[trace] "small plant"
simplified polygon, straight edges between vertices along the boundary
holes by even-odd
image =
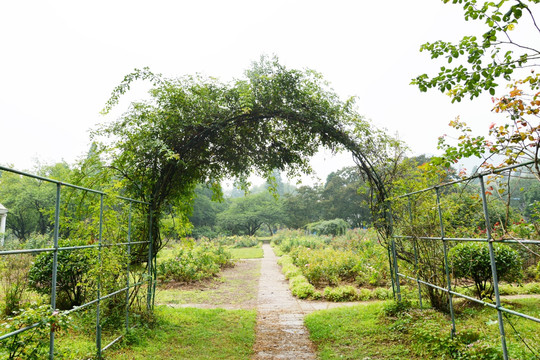
[[[196,245],[192,242],[186,242],[180,249],[175,257],[164,261],[158,264],[158,275],[162,278],[182,282],[189,282],[198,281],[215,276],[220,271],[222,267],[229,265],[231,262],[231,254],[221,245],[209,243],[203,243]]]
[[[0,282],[4,296],[4,303],[0,308],[3,315],[8,316],[19,310],[22,304],[25,292],[28,286],[27,279],[28,271],[32,260],[32,256],[27,254],[19,254],[17,255],[12,255],[2,256],[0,259],[0,272],[2,281]]]
[[[305,299],[313,296],[316,292],[315,287],[307,281],[307,279],[303,275],[299,275],[294,277],[289,280],[291,291],[293,295],[301,299]]]
[[[97,263],[96,249],[91,248],[87,249],[67,250],[62,250],[58,251],[57,262],[57,308],[64,310],[82,305],[88,299],[90,286],[88,274]],[[44,252],[37,256],[29,272],[29,286],[40,294],[47,295],[51,293],[53,265],[53,252]],[[59,247],[88,245],[80,240],[64,240],[59,242]]]
[[[348,285],[346,286],[341,286],[332,288],[327,286],[324,290],[323,295],[327,300],[338,302],[345,301],[354,301],[358,299],[358,296],[356,290],[353,286]]]
[[[411,302],[407,300],[404,300],[400,301],[389,301],[385,303],[383,308],[381,313],[385,315],[383,316],[392,317],[396,317],[408,311],[412,306]]]
[[[472,279],[474,281],[478,297],[481,299],[485,297],[492,298],[494,291],[492,281],[492,276],[491,263],[488,244],[483,243],[462,243],[452,248],[449,253],[449,259],[456,277]],[[514,281],[522,278],[522,262],[517,251],[504,244],[496,244],[494,247],[494,254],[498,278],[500,280]]]
[[[360,289],[358,293],[358,300],[363,301],[368,301],[371,297],[372,292],[368,289],[362,288],[364,289]]]
[[[372,298],[374,299],[383,300],[390,299],[392,296],[392,292],[385,288],[377,287],[379,288],[375,288],[372,293]]]
[[[50,331],[58,333],[67,330],[70,326],[71,322],[71,318],[62,312],[54,311],[47,305],[37,306],[35,305],[15,313],[15,315],[7,319],[4,323],[0,324],[1,331],[0,335],[10,333],[27,327],[31,328],[3,340],[0,347],[0,358],[10,360],[21,359],[36,360],[48,358],[49,342]]]
[[[282,271],[286,279],[288,279],[301,275],[301,272],[299,268],[292,263],[292,258],[288,255],[284,255],[278,260],[278,264],[282,266]]]

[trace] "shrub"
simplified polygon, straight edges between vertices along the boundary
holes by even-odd
[[[361,262],[359,256],[351,251],[335,250],[331,248],[317,249],[313,250],[308,248],[298,247],[291,254],[294,262],[310,282],[315,285],[325,284],[332,285],[338,285],[341,280],[354,280],[358,266]]]
[[[339,302],[344,301],[354,301],[358,299],[358,294],[357,296],[356,289],[352,286],[349,285],[345,286],[341,286],[332,288],[327,286],[324,290],[323,296],[327,299],[331,301]]]
[[[372,294],[372,292],[368,289],[362,288],[364,289],[360,289],[358,295],[358,300],[362,301],[366,301],[370,299]]]
[[[385,288],[377,287],[379,288],[375,288],[372,293],[372,298],[375,299],[384,300],[392,298],[392,291]]]
[[[288,255],[283,255],[282,257],[278,259],[278,264],[282,266],[282,272],[287,280],[288,279],[301,275],[301,272],[299,268],[292,263],[292,258]]]
[[[95,264],[97,259],[96,253],[97,249],[92,248],[87,249],[65,250],[58,251],[57,262],[57,308],[64,310],[82,305],[88,297],[91,285],[87,275]],[[45,252],[38,255],[30,269],[29,274],[29,286],[39,293],[45,295],[51,295],[53,260],[53,252]],[[80,240],[63,240],[59,242],[59,247],[88,245]]]
[[[32,258],[32,256],[27,254],[19,254],[17,255],[8,255],[0,257],[0,273],[2,281],[0,281],[4,296],[4,304],[0,308],[3,315],[9,316],[20,309],[27,286],[27,277]]]
[[[331,239],[327,237],[305,236],[300,237],[288,238],[282,240],[280,243],[279,248],[283,253],[288,253],[298,247],[303,247],[313,249],[318,249],[326,247],[329,244]]]
[[[412,306],[411,302],[407,300],[403,300],[401,301],[389,301],[385,303],[382,310],[382,314],[384,314],[384,316],[391,317],[395,317],[408,311]]]
[[[540,283],[529,283],[524,285],[524,293],[527,294],[540,294]]]
[[[474,281],[478,298],[488,297],[491,298],[493,294],[492,274],[490,257],[488,244],[482,243],[462,243],[450,249],[449,256],[450,262],[456,277],[472,279]],[[494,253],[498,279],[501,280],[514,281],[522,278],[522,262],[517,251],[504,244],[494,244]]]
[[[292,294],[297,297],[301,299],[312,297],[316,292],[315,287],[307,281],[307,279],[302,275],[297,275],[299,276],[292,277],[289,281],[290,286]]]
[[[164,261],[158,264],[157,270],[160,277],[165,279],[183,282],[190,282],[197,281],[215,276],[223,267],[231,263],[231,255],[223,246],[210,243],[204,243],[196,245],[192,242],[186,242],[180,249],[175,257]]]
[[[67,330],[70,326],[72,320],[65,313],[51,310],[47,304],[40,306],[34,306],[16,313],[13,317],[9,318],[3,323],[0,324],[0,335],[10,333],[29,326],[34,326],[33,328],[26,331],[21,332],[2,341],[2,345],[0,348],[0,357],[3,359],[41,359],[48,358],[49,344],[49,337],[51,330],[56,333]]]
[[[446,331],[441,331],[440,323],[441,319],[434,321],[432,319],[443,315],[439,314],[435,314],[432,309],[424,311],[421,319],[417,319],[410,327],[415,340],[412,347],[420,354],[440,358],[491,360],[498,360],[503,358],[501,351],[496,347],[489,343],[487,339],[481,337],[480,333],[475,329],[462,329],[455,334],[454,338]]]
[[[313,223],[307,224],[306,228],[309,233],[317,235],[334,235],[332,236],[344,235],[350,226],[345,220],[341,219],[335,219],[333,220],[321,221]]]

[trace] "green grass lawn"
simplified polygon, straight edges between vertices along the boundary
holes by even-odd
[[[319,311],[306,316],[305,322],[310,332],[310,337],[317,346],[320,359],[429,359],[454,358],[458,352],[462,353],[461,359],[502,359],[499,333],[496,311],[487,307],[471,305],[464,307],[458,311],[456,323],[457,333],[455,340],[450,339],[450,321],[449,316],[430,310],[411,309],[396,317],[386,317],[381,315],[385,302],[374,302],[353,307]],[[540,340],[540,325],[511,315],[509,319],[522,338],[538,351]],[[525,346],[507,321],[505,327],[510,358],[524,360],[537,359]],[[525,298],[505,301],[505,307],[536,317],[540,317],[540,298]]]
[[[263,249],[260,247],[251,247],[249,248],[230,248],[229,250],[232,255],[233,260],[234,259],[250,259],[263,258]]]
[[[123,344],[122,348],[108,351],[106,355],[108,359],[230,359],[248,360],[253,353],[252,349],[255,339],[256,312],[243,310],[203,309],[188,308],[182,309],[174,309],[159,305],[156,309],[156,323],[149,328],[136,330],[129,338],[132,342],[128,345]]]
[[[374,302],[351,307],[346,307],[315,312],[305,317],[305,323],[310,333],[310,337],[317,346],[320,359],[367,359],[371,358],[378,359],[418,359],[411,354],[409,347],[389,334],[389,325],[380,322],[379,314],[383,307],[383,302]]]

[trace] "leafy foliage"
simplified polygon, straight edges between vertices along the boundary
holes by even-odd
[[[31,255],[27,254],[20,254],[0,257],[0,263],[1,285],[0,289],[4,295],[3,304],[1,311],[2,314],[8,316],[12,315],[22,307],[25,293],[28,287],[27,277],[28,273],[28,269],[31,263],[32,259]]]
[[[537,4],[537,0],[519,1],[501,1],[453,0],[452,3],[462,4],[465,20],[483,21],[488,29],[480,36],[466,36],[456,44],[444,41],[422,44],[421,51],[427,50],[433,59],[445,57],[449,64],[456,60],[459,64],[449,68],[442,66],[438,74],[430,78],[427,74],[420,75],[411,82],[422,91],[432,88],[437,88],[451,97],[452,101],[461,101],[466,95],[473,99],[485,91],[494,96],[501,77],[511,90],[503,96],[491,98],[495,105],[493,109],[496,113],[506,113],[511,121],[499,124],[493,123],[489,126],[489,136],[474,135],[466,123],[457,118],[449,124],[458,132],[456,144],[448,141],[449,137],[445,135],[439,138],[439,149],[445,151],[443,155],[434,159],[436,163],[448,165],[461,159],[473,156],[484,159],[483,167],[489,169],[499,166],[516,164],[522,158],[537,160],[540,147],[540,130],[538,126],[539,104],[539,76],[533,72],[539,67],[540,49],[527,37],[519,36],[525,33],[540,35],[540,30],[535,21],[533,4]],[[536,175],[540,178],[540,166],[535,163]],[[523,69],[532,69],[528,76]],[[511,77],[517,75],[517,80]]]
[[[164,279],[182,282],[190,282],[197,281],[215,276],[219,272],[221,268],[230,264],[231,254],[222,246],[207,242],[196,244],[193,242],[185,242],[179,250],[174,258],[163,261],[158,264],[158,275]]]
[[[289,236],[283,239],[278,239],[280,243],[279,248],[284,254],[280,260],[282,270],[287,278],[301,274],[313,285],[317,287],[326,286],[337,286],[349,283],[355,283],[359,286],[369,286],[386,285],[388,278],[388,265],[384,250],[374,239],[364,238],[364,231],[353,232],[349,231],[346,235],[334,238],[315,236]]]
[[[512,31],[517,27],[521,17],[525,15],[535,20],[529,4],[538,3],[534,0],[524,1],[502,1],[498,2],[469,0],[452,0],[453,4],[459,3],[463,5],[464,16],[465,20],[482,21],[487,25],[487,31],[480,36],[465,36],[456,44],[443,41],[423,44],[420,50],[430,52],[432,60],[443,56],[449,64],[462,58],[466,58],[466,62],[462,62],[451,68],[442,67],[440,72],[431,78],[425,74],[416,77],[412,83],[418,86],[421,91],[426,91],[430,88],[437,88],[442,92],[448,92],[453,101],[461,101],[467,94],[472,98],[479,96],[482,91],[487,91],[494,96],[497,78],[502,77],[509,82],[515,69],[525,66],[537,66],[536,60],[540,58],[539,52],[526,44],[516,41],[512,35]],[[534,25],[532,31],[540,32]],[[442,0],[447,4],[450,0]]]
[[[306,228],[310,233],[318,235],[334,235],[332,236],[344,235],[350,226],[345,220],[341,219],[332,219],[334,220],[321,221],[314,223],[307,224]]]
[[[452,248],[449,253],[449,260],[456,277],[472,279],[476,285],[477,295],[480,299],[493,296],[493,282],[489,249],[488,245],[484,243],[462,243]],[[517,252],[508,246],[503,244],[496,244],[499,246],[494,246],[494,251],[498,280],[503,280],[514,281],[522,278],[521,260]]]
[[[53,208],[55,200],[56,189],[53,185],[40,180],[35,179],[4,171],[0,173],[0,202],[10,211],[6,221],[6,229],[12,231],[15,236],[23,242],[30,238],[34,234],[48,234],[52,229],[52,221],[51,212]],[[56,179],[66,180],[69,175],[71,170],[66,163],[58,163],[54,165],[36,165],[36,174]]]
[[[57,307],[64,310],[82,305],[88,299],[90,284],[87,283],[88,279],[87,274],[95,265],[97,256],[96,249],[83,249],[71,251],[58,251],[57,280]],[[30,287],[39,293],[45,295],[51,294],[53,262],[53,252],[44,252],[37,256],[29,272],[28,276]],[[74,246],[87,245],[84,241],[64,241],[59,242],[59,246]]]
[[[230,207],[226,210],[218,214],[217,219],[218,224],[224,229],[230,230],[234,234],[244,234],[252,237],[263,225],[267,225],[271,232],[274,225],[282,223],[284,218],[283,212],[279,202],[268,193],[262,193],[255,195],[250,195],[241,198],[233,199]]]
[[[134,104],[120,119],[96,131],[93,135],[114,139],[112,143],[102,146],[109,156],[109,165],[124,182],[126,193],[131,197],[151,201],[154,222],[158,223],[166,206],[183,201],[189,204],[197,183],[210,183],[218,189],[220,179],[238,177],[244,181],[253,170],[268,177],[274,169],[284,170],[293,175],[300,171],[309,172],[308,160],[321,145],[334,150],[341,147],[358,148],[352,130],[370,132],[370,126],[355,112],[352,100],[343,102],[329,89],[320,75],[312,71],[288,70],[276,60],[263,59],[245,73],[245,78],[225,85],[216,79],[191,76],[175,79],[166,79],[145,69],[128,75],[114,91],[105,109],[106,113],[129,88],[133,80],[144,79],[152,81],[151,100]],[[160,249],[162,245],[157,226],[153,226],[155,249]]]
[[[0,348],[0,356],[5,359],[12,360],[20,359],[31,360],[39,360],[48,357],[49,347],[49,336],[51,331],[58,332],[66,331],[71,326],[71,319],[66,313],[51,310],[48,305],[35,306],[35,305],[20,311],[0,324],[1,334],[13,332],[17,330],[31,326],[32,328],[26,331],[19,333],[4,340],[2,340]]]

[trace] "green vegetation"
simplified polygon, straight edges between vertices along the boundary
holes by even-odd
[[[217,359],[233,359],[244,360],[250,358],[255,338],[255,329],[256,315],[255,311],[212,309],[197,309],[193,308],[179,309],[174,309],[164,306],[158,306],[155,311],[155,321],[150,327],[137,329],[127,336],[121,349],[114,349],[107,353],[107,357],[111,359]]]
[[[268,227],[270,234],[273,234],[273,227],[278,224],[282,224],[284,216],[280,203],[267,192],[264,193],[233,199],[230,206],[224,211],[218,214],[217,219],[217,224],[223,229],[235,234],[245,234],[248,236],[254,236],[257,231],[264,225]]]
[[[137,70],[125,77],[123,82],[115,88],[103,112],[109,112],[137,79],[151,82],[150,99],[134,103],[119,119],[104,125],[93,133],[94,139],[102,140],[98,147],[99,154],[111,160],[106,170],[122,183],[125,195],[150,202],[146,213],[153,213],[153,249],[160,250],[163,245],[159,224],[171,210],[181,215],[180,220],[185,223],[192,204],[196,186],[207,182],[218,199],[222,197],[221,180],[234,178],[247,189],[247,177],[254,172],[267,178],[272,185],[276,183],[271,174],[275,169],[284,170],[291,176],[310,171],[308,160],[322,146],[333,149],[345,148],[354,151],[356,157],[370,157],[373,146],[388,147],[391,138],[383,132],[375,129],[356,112],[353,98],[343,102],[329,87],[320,74],[310,70],[288,69],[276,60],[263,57],[246,71],[243,78],[224,84],[215,78],[199,76],[186,76],[178,78],[166,78],[147,69]],[[360,140],[369,139],[370,146],[362,146]],[[382,156],[378,151],[376,160]],[[366,166],[366,171],[373,172]]]
[[[306,225],[306,229],[309,233],[317,235],[328,235],[333,236],[344,235],[350,226],[345,220],[341,219],[332,219],[334,220],[318,221],[320,222],[310,223]]]
[[[394,359],[440,359],[444,358],[455,359],[502,359],[502,355],[495,311],[490,308],[477,306],[464,303],[457,317],[457,334],[453,340],[450,335],[450,322],[447,316],[430,309],[420,310],[405,303],[399,307],[392,303],[375,302],[355,306],[315,312],[305,317],[305,323],[310,332],[310,336],[317,346],[320,359],[364,359],[371,358]],[[518,332],[533,348],[540,340],[536,323],[511,316],[510,320]],[[535,359],[535,355],[531,353],[510,326],[507,330],[507,339],[511,358],[520,359]],[[539,299],[520,299],[507,302],[509,307],[537,317],[540,315]]]
[[[280,171],[276,170],[272,171],[272,179],[259,186],[252,186],[247,193],[238,186],[224,194],[225,198],[218,202],[211,188],[199,184],[195,189],[195,198],[193,202],[193,213],[188,218],[193,225],[190,235],[196,238],[215,238],[230,235],[244,235],[255,234],[259,236],[272,236],[280,227],[303,228],[310,224],[309,233],[334,235],[344,233],[346,229],[353,227],[362,227],[371,223],[367,194],[357,191],[366,185],[356,167],[346,167],[328,175],[324,184],[297,187],[282,181]],[[270,191],[279,196],[270,196]]]
[[[60,334],[66,331],[71,325],[71,318],[62,312],[53,311],[46,304],[41,306],[33,306],[19,311],[12,317],[0,322],[0,327],[3,332],[11,332],[32,326],[31,330],[20,333],[5,340],[1,343],[0,350],[0,357],[3,359],[13,360],[18,359],[41,359],[49,357],[49,336],[51,329]]]
[[[477,296],[481,299],[485,297],[492,298],[494,290],[493,285],[491,263],[488,244],[484,243],[463,243],[457,245],[450,250],[449,257],[449,261],[457,278],[473,279],[476,289]],[[496,244],[493,246],[495,262],[497,265],[497,273],[499,281],[505,280],[510,282],[522,279],[522,262],[517,251],[504,244]]]
[[[164,280],[173,280],[179,282],[191,282],[214,277],[223,267],[232,265],[231,261],[231,255],[223,246],[208,242],[204,242],[196,244],[192,241],[184,241],[176,250],[174,256],[158,263],[157,271],[160,278]]]
[[[539,0],[488,2],[453,0],[463,6],[465,19],[484,22],[487,28],[480,36],[466,36],[457,43],[438,41],[424,44],[421,49],[449,63],[433,76],[421,75],[412,81],[422,92],[433,87],[447,93],[454,102],[486,92],[495,95],[499,79],[504,79],[511,90],[494,100],[494,112],[508,115],[506,123],[489,125],[489,136],[473,135],[471,128],[457,118],[449,124],[458,132],[457,143],[444,136],[439,139],[440,158],[407,158],[404,144],[371,126],[356,110],[353,99],[343,101],[315,71],[287,69],[275,59],[263,58],[248,69],[243,78],[224,83],[210,77],[194,76],[167,78],[144,69],[129,74],[113,92],[103,112],[108,113],[136,80],[150,80],[149,100],[136,102],[116,120],[102,126],[91,134],[95,141],[86,158],[73,165],[38,166],[36,174],[62,180],[62,201],[56,205],[56,185],[4,171],[0,174],[0,201],[9,208],[5,249],[51,248],[52,233],[60,235],[60,245],[78,247],[72,251],[62,250],[58,253],[58,282],[51,281],[53,253],[6,255],[0,258],[1,335],[36,323],[34,328],[3,341],[0,355],[9,358],[41,358],[46,354],[47,331],[67,334],[56,350],[67,354],[73,344],[75,356],[92,356],[95,309],[74,315],[74,327],[68,329],[68,321],[49,307],[52,289],[58,289],[55,307],[67,310],[131,284],[136,284],[126,296],[137,326],[147,321],[142,283],[158,278],[184,283],[221,281],[217,274],[235,258],[262,256],[257,239],[249,237],[214,238],[218,235],[271,235],[281,257],[280,263],[295,297],[337,301],[387,299],[392,295],[387,259],[392,234],[402,273],[469,294],[473,282],[477,297],[492,297],[491,270],[485,245],[437,241],[441,236],[495,240],[536,239],[540,234],[540,165],[529,166],[498,174],[497,165],[511,165],[528,158],[537,161],[540,147],[538,48],[515,41],[512,31],[519,25],[533,25],[533,33],[539,33],[531,7]],[[448,329],[448,299],[445,291],[423,286],[424,296],[434,310],[419,311],[406,302],[381,306],[377,304],[312,315],[306,319],[323,357],[456,358],[500,358],[492,308],[475,308],[459,301],[458,335],[451,339]],[[133,348],[115,356],[130,358],[216,356],[249,357],[253,340],[254,313],[159,309],[155,328],[141,327],[125,339]],[[501,294],[539,293],[539,285],[530,281],[540,278],[537,245],[496,246],[496,269],[502,281]],[[281,171],[293,176],[310,170],[308,160],[322,147],[351,151],[358,166],[330,173],[325,183],[296,189],[281,181]],[[98,303],[106,341],[123,331],[124,294],[120,293]],[[225,179],[236,179],[234,192],[249,190],[248,176],[254,172],[268,179],[265,185],[277,198],[261,192],[226,200],[220,182]],[[493,170],[482,178],[465,184],[452,182],[465,174],[450,167],[467,156],[485,159],[480,169]],[[532,344],[539,342],[536,325],[516,320],[515,327]],[[525,360],[532,356],[508,330],[511,356]],[[532,299],[510,301],[510,307],[538,316],[538,304]],[[168,240],[181,238],[191,232],[200,242],[187,241],[164,248]],[[65,187],[65,182],[102,191],[106,197]],[[311,236],[292,231],[274,232],[283,226],[325,236]],[[409,284],[402,284],[402,295],[407,301],[413,291]],[[115,194],[143,200],[129,206]],[[429,192],[417,191],[443,182],[452,183]],[[168,288],[163,294],[179,303],[181,297]],[[190,290],[184,293],[191,299],[209,295]],[[451,280],[445,272],[447,253],[452,265]],[[379,236],[372,231],[346,229],[374,226]],[[524,273],[527,283],[515,285]],[[151,235],[153,254],[145,240]],[[158,270],[152,266],[159,250]],[[137,242],[128,251],[126,240]],[[398,196],[415,191],[407,199]]]
[[[90,291],[96,285],[91,283],[90,272],[97,259],[97,249],[82,249],[74,251],[59,251],[57,259],[59,265],[57,271],[57,305],[58,309],[67,310],[91,300]],[[53,264],[53,252],[45,252],[36,256],[30,269],[28,276],[30,287],[40,294],[47,295],[51,293],[51,287]],[[79,246],[86,245],[86,242],[78,241],[61,241],[58,245],[62,247],[71,246]]]
[[[263,253],[263,249],[260,247],[252,247],[250,248],[232,248],[228,251],[231,253],[231,257],[233,260],[236,259],[253,259],[262,258],[264,254]]]
[[[288,232],[278,233],[274,238],[274,245],[282,256],[278,261],[285,276],[289,280],[292,293],[300,298],[324,298],[330,301],[344,301],[367,300],[371,298],[386,299],[391,296],[391,292],[381,287],[389,285],[388,264],[384,249],[377,243],[375,234],[362,230],[348,231],[345,235],[333,238],[322,236],[316,236],[304,235],[298,232]]]

